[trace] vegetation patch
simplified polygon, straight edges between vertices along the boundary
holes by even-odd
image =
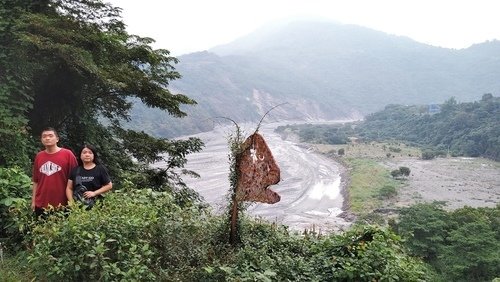
[[[17,253],[17,258],[8,260],[0,269],[19,270],[20,273],[4,272],[6,281],[54,281],[58,280],[71,281],[249,281],[332,281],[395,280],[414,281],[425,280],[430,275],[420,260],[407,255],[400,238],[389,229],[372,226],[357,227],[344,233],[321,236],[313,234],[301,235],[289,232],[286,227],[257,221],[246,216],[241,219],[241,244],[236,247],[230,245],[227,236],[228,227],[226,216],[214,216],[198,205],[178,205],[170,192],[157,192],[146,190],[112,192],[101,204],[88,211],[77,205],[71,207],[69,214],[55,214],[35,224],[24,240],[31,248]]]
[[[396,196],[399,188],[405,184],[399,176],[409,177],[410,172],[408,167],[390,168],[382,164],[381,161],[389,159],[400,158],[405,158],[419,154],[420,149],[396,142],[387,142],[383,143],[373,142],[369,143],[361,143],[355,144],[351,143],[344,145],[314,144],[314,148],[318,151],[334,158],[348,167],[349,175],[349,181],[347,189],[348,199],[350,207],[350,211],[361,216],[369,214],[374,210],[385,206],[384,202]],[[398,172],[396,178],[390,173],[395,170]],[[344,149],[344,154],[340,156],[337,152]],[[387,156],[388,151],[393,154]],[[398,154],[393,152],[398,150]]]
[[[398,187],[401,183],[392,179],[388,170],[383,166],[377,163],[376,161],[367,159],[355,159],[347,158],[346,161],[350,170],[350,184],[348,188],[349,201],[352,212],[359,215],[370,213],[375,209],[382,207],[383,203],[379,196],[382,194],[386,194],[387,187]]]
[[[500,161],[500,140],[497,135],[500,130],[500,97],[495,97],[491,94],[484,94],[479,102],[459,103],[452,97],[441,105],[439,111],[435,113],[430,113],[427,106],[408,105],[388,105],[384,110],[368,115],[363,123],[355,128],[356,136],[365,140],[403,140],[407,143],[417,145],[425,149],[423,158],[428,159],[444,155],[482,157]]]
[[[418,204],[401,210],[398,222],[393,224],[393,228],[402,236],[407,239],[405,245],[413,255],[421,257],[439,273],[442,281],[490,281],[500,274],[500,231],[499,227],[500,211],[500,204],[493,208],[475,208],[466,207],[450,212],[445,211],[440,203],[435,202],[426,204]]]
[[[345,144],[349,141],[348,134],[352,131],[350,127],[346,127],[342,124],[329,125],[321,124],[312,125],[314,124],[294,124],[296,125],[279,126],[275,131],[278,133],[286,135],[291,134],[295,134],[300,137],[300,142],[308,143],[323,144]]]

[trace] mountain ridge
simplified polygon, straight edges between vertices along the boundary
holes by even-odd
[[[168,136],[187,134],[208,130],[213,126],[213,118],[219,116],[227,117],[239,122],[258,121],[265,112],[277,104],[287,103],[273,110],[272,118],[280,120],[313,120],[358,119],[369,113],[379,110],[391,103],[408,104],[440,103],[452,97],[464,102],[476,100],[484,93],[492,93],[500,89],[500,54],[500,41],[490,41],[459,50],[437,47],[415,41],[407,37],[393,35],[363,27],[322,21],[298,21],[259,30],[235,41],[203,51],[180,56],[176,68],[183,77],[179,80],[171,82],[171,88],[198,101],[198,106],[186,109],[189,117],[181,120],[165,117],[160,118],[169,124],[175,124]]]

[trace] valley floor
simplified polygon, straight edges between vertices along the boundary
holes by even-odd
[[[410,206],[417,203],[429,203],[435,201],[443,201],[445,209],[452,210],[466,206],[475,207],[493,207],[500,203],[500,163],[482,158],[449,157],[430,160],[423,160],[418,157],[419,153],[415,149],[399,144],[397,146],[403,150],[398,153],[389,152],[386,148],[397,145],[373,143],[374,144],[338,145],[310,145],[320,152],[325,153],[341,148],[345,148],[346,155],[344,157],[373,159],[391,171],[403,167],[410,167],[411,173],[398,190],[398,195],[384,202],[384,208],[390,209]]]
[[[445,203],[445,208],[452,210],[466,206],[475,207],[493,207],[500,203],[500,163],[481,158],[467,158],[460,157],[452,158],[440,158],[432,160],[423,160],[415,158],[404,158],[381,161],[392,170],[402,166],[409,167],[412,172],[406,184],[399,189],[397,197],[387,205],[397,207],[402,207],[421,202],[441,201]]]
[[[479,207],[493,207],[500,202],[500,163],[478,158],[439,158],[432,160],[421,160],[419,149],[395,142],[391,143],[379,143],[339,145],[323,145],[302,143],[292,133],[285,136],[274,133],[273,126],[263,126],[260,130],[281,166],[282,180],[276,187],[270,187],[282,196],[281,202],[273,205],[253,204],[247,208],[250,215],[287,225],[294,229],[300,230],[318,228],[324,231],[342,230],[348,227],[356,218],[353,202],[345,201],[353,190],[349,191],[353,173],[346,164],[349,160],[371,160],[367,164],[378,173],[379,186],[387,182],[397,187],[397,195],[386,200],[362,198],[361,207],[366,213],[379,208],[381,213],[391,212],[398,208],[410,206],[416,203],[439,201],[443,201],[446,209],[456,209],[464,206]],[[199,172],[200,178],[186,179],[186,184],[196,190],[216,211],[223,212],[225,207],[229,168],[227,159],[228,153],[227,136],[230,129],[222,127],[214,131],[196,135],[205,142],[206,148],[200,153],[192,154],[188,157],[189,161],[185,168]],[[364,197],[378,197],[367,190],[373,186],[374,180],[371,174],[361,170],[361,177],[367,186],[356,191]],[[388,172],[403,166],[410,168],[411,173],[408,178],[399,182],[391,180]],[[345,151],[344,156],[338,156],[339,148]]]

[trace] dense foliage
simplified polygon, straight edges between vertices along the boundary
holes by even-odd
[[[430,204],[420,204],[404,209],[400,212],[399,222],[395,226],[397,232],[407,239],[405,244],[413,255],[420,257],[433,266],[443,279],[443,281],[490,281],[496,277],[500,277],[500,204],[493,208],[475,208],[466,207],[450,212],[444,211],[438,202]]]
[[[148,155],[148,159],[140,164],[148,165],[148,161],[164,160],[169,168],[183,164],[176,159],[201,149],[201,143],[195,140],[177,141],[173,143],[166,139],[148,138],[148,135],[129,130],[124,130],[121,124],[130,119],[131,97],[141,101],[148,107],[161,109],[166,116],[182,117],[186,115],[180,105],[192,105],[196,102],[184,95],[171,93],[168,89],[169,82],[180,77],[173,66],[178,60],[169,55],[169,51],[164,49],[154,50],[150,45],[154,40],[128,34],[120,17],[120,9],[98,0],[50,0],[38,1],[18,0],[12,1],[0,0],[0,137],[5,143],[0,149],[0,166],[18,165],[29,171],[29,161],[37,150],[41,130],[48,126],[56,128],[61,136],[60,145],[76,150],[78,146],[86,142],[96,145],[115,182],[120,181],[120,175],[126,171],[137,171],[141,169],[153,175],[162,174],[175,178],[171,170],[163,169],[151,170],[145,166],[139,168],[130,155]],[[162,155],[168,155],[175,151],[175,165]]]
[[[388,105],[384,110],[368,115],[364,121],[352,124],[348,123],[344,125],[334,124],[330,125],[324,124],[289,125],[278,127],[276,131],[282,134],[294,133],[299,136],[301,142],[332,144],[345,144],[351,136],[363,141],[377,141],[398,140],[422,147],[422,159],[431,159],[437,156],[450,154],[457,156],[484,157],[500,161],[500,97],[494,97],[490,94],[485,94],[480,101],[465,103],[457,103],[455,99],[451,98],[442,105],[433,105],[441,110],[432,113],[427,106],[420,106]]]
[[[318,236],[314,234],[303,236],[289,232],[286,228],[246,218],[242,219],[240,248],[231,248],[228,238],[228,226],[224,216],[213,216],[205,209],[196,204],[182,205],[169,192],[157,192],[144,189],[111,193],[101,204],[88,211],[76,205],[72,206],[68,215],[57,214],[33,225],[25,241],[31,245],[28,255],[30,272],[36,280],[93,281],[137,280],[144,281],[371,281],[375,280],[394,281],[424,281],[427,274],[422,262],[407,255],[398,236],[388,230],[375,227],[366,227],[352,230],[338,235]]]
[[[176,191],[156,192],[150,189],[136,190],[134,186],[109,194],[101,204],[88,211],[77,205],[72,206],[69,214],[56,215],[45,221],[34,221],[29,215],[29,196],[25,193],[30,179],[18,169],[4,169],[2,185],[10,194],[0,201],[3,206],[2,223],[8,219],[7,236],[12,236],[28,248],[17,252],[17,263],[6,253],[8,263],[0,265],[0,274],[4,269],[12,281],[53,280],[78,281],[89,279],[104,281],[128,280],[155,281],[328,281],[370,281],[374,280],[401,281],[489,281],[500,274],[500,221],[500,208],[464,208],[449,212],[444,211],[439,204],[421,204],[401,210],[399,220],[391,225],[399,236],[386,229],[367,226],[358,226],[344,233],[319,236],[313,233],[297,234],[290,232],[284,227],[243,217],[240,226],[240,245],[236,248],[229,245],[227,216],[213,216],[203,204],[188,194]],[[428,270],[417,258],[421,258],[432,266],[434,271]],[[12,250],[13,241],[7,242],[8,250]],[[23,276],[17,277],[11,267]],[[10,205],[6,214],[5,203]]]
[[[465,103],[457,103],[453,97],[440,106],[440,111],[433,114],[428,112],[428,107],[416,106],[389,105],[382,111],[367,116],[365,121],[356,128],[357,134],[365,139],[374,140],[384,140],[391,139],[402,140],[438,151],[459,155],[475,157],[484,157],[500,161],[500,97],[494,97],[490,94],[485,94],[480,101]]]
[[[94,207],[90,212],[76,206],[72,207],[69,216],[53,217],[33,229],[31,238],[35,243],[29,257],[29,264],[40,279],[75,281],[89,280],[97,281],[137,280],[144,281],[155,281],[178,277],[188,277],[201,270],[199,266],[207,264],[210,241],[202,242],[210,237],[209,230],[210,223],[203,209],[196,205],[180,206],[169,193],[146,190],[137,190],[128,192],[112,193],[101,206]]]
[[[11,244],[22,241],[22,231],[21,234],[16,222],[16,217],[12,217],[9,213],[11,210],[21,207],[25,207],[28,202],[28,200],[31,196],[31,178],[24,173],[22,169],[14,167],[12,168],[0,168],[0,219],[1,217],[0,226],[0,238],[9,238]],[[28,209],[23,216],[27,216]]]

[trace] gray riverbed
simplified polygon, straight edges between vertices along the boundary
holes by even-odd
[[[278,124],[267,124],[260,127],[259,131],[266,141],[281,171],[281,180],[278,184],[268,187],[281,196],[281,201],[275,204],[252,203],[246,210],[250,215],[289,226],[293,230],[301,231],[307,228],[328,232],[345,228],[350,223],[338,216],[342,213],[343,197],[341,191],[341,177],[339,164],[329,158],[314,152],[306,146],[291,141],[283,140],[280,135],[274,132]],[[235,133],[235,127],[220,126],[209,132],[192,135],[203,140],[205,146],[202,152],[189,155],[187,169],[195,171],[200,174],[200,178],[184,177],[185,182],[196,191],[213,207],[215,212],[223,212],[227,204],[226,198],[229,188],[228,136]],[[245,136],[249,136],[255,130],[255,126],[242,127]]]

